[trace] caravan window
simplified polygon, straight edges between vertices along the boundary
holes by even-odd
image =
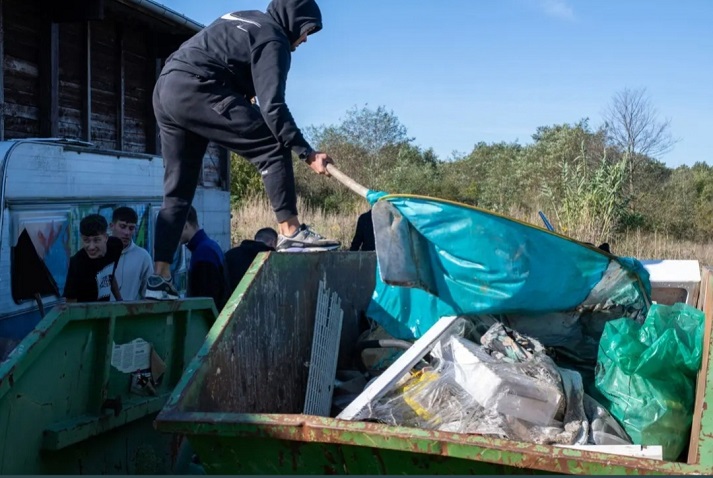
[[[153,228],[151,205],[146,203],[123,203],[121,204],[79,205],[68,207],[38,210],[36,206],[16,209],[11,209],[11,245],[16,246],[23,231],[27,231],[34,246],[37,255],[43,262],[56,284],[60,295],[63,293],[70,259],[81,247],[81,241],[79,233],[79,224],[82,218],[90,214],[97,213],[103,215],[110,224],[114,209],[120,206],[128,206],[135,210],[139,218],[134,239],[135,244],[152,252],[151,244]],[[11,258],[13,275],[11,283],[17,286],[22,280],[18,275],[23,264],[17,264],[17,260],[33,261],[20,256]],[[20,292],[13,290],[13,297]]]
[[[34,299],[35,294],[42,296],[60,295],[65,282],[69,261],[66,250],[69,242],[69,211],[65,210],[43,211],[32,210],[24,211],[11,211],[12,236],[11,273],[12,296],[16,303]]]

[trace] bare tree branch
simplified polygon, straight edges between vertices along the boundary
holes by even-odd
[[[678,140],[673,137],[670,130],[670,119],[659,120],[658,114],[644,88],[632,89],[627,88],[616,93],[604,114],[608,143],[621,151],[624,155],[628,164],[630,191],[633,195],[634,189],[635,177],[642,164],[651,158],[657,159],[673,149]]]
[[[644,88],[630,90],[627,88],[615,94],[605,114],[609,139],[610,143],[619,148],[631,157],[638,156],[648,156],[655,159],[670,151],[678,141],[672,137],[670,130],[670,119],[659,120],[658,114]]]

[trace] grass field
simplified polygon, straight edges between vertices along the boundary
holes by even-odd
[[[713,264],[713,242],[697,243],[676,240],[666,235],[636,231],[628,234],[609,239],[608,241],[614,254],[622,256],[631,256],[640,259],[697,259],[703,265]],[[351,214],[333,214],[318,208],[305,207],[300,201],[298,205],[301,221],[314,227],[316,231],[328,237],[341,241],[344,248],[349,248],[359,214],[367,210],[368,206],[364,201],[362,209],[355,209]],[[267,200],[262,197],[255,197],[241,203],[233,209],[231,229],[233,245],[237,244],[244,239],[251,239],[258,229],[264,227],[276,227],[275,218]],[[585,225],[567,233],[572,238],[592,242],[590,228]],[[511,210],[510,216],[536,225],[543,226],[537,215],[527,216]]]

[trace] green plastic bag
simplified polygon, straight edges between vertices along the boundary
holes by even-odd
[[[596,387],[608,401],[608,409],[618,420],[636,445],[662,445],[664,460],[676,460],[688,443],[693,413],[696,375],[701,366],[704,328],[704,313],[691,306],[681,303],[671,306],[653,304],[642,326],[627,317],[607,322],[600,342],[596,371]]]

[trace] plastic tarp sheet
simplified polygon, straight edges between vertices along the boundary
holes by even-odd
[[[618,257],[556,233],[485,210],[457,203],[422,196],[393,195],[371,190],[367,197],[376,214],[378,201],[387,201],[407,225],[410,235],[423,246],[418,252],[417,260],[431,278],[431,289],[389,285],[389,277],[383,277],[379,242],[387,234],[375,227],[378,263],[375,288],[367,314],[395,338],[417,339],[442,316],[494,316],[519,332],[535,337],[546,346],[560,347],[568,354],[593,366],[596,359],[598,340],[607,321],[625,316],[642,323],[650,304],[651,286],[644,266],[634,259]]]

